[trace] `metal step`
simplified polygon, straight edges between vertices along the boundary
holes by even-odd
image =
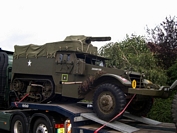
[[[132,133],[132,132],[140,130],[141,129],[136,128],[120,122],[116,121],[110,123],[105,121],[98,118],[95,113],[81,113],[80,115],[85,118],[90,119],[88,120],[92,120],[103,125],[106,124],[106,126],[116,130],[119,131],[126,133]]]
[[[126,112],[122,115],[125,117],[133,120],[147,124],[152,125],[157,125],[163,123],[155,120],[154,120],[144,117],[135,116],[129,113],[130,112]]]

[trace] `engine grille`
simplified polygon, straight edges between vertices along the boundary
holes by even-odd
[[[141,75],[129,74],[131,81],[136,80],[136,85],[137,83],[136,88],[145,88],[143,82],[142,83],[142,79]]]

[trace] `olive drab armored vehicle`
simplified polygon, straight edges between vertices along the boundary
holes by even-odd
[[[114,68],[110,68],[106,66],[106,58],[99,56],[97,52],[97,48],[90,43],[96,41],[108,41],[112,39],[109,37],[89,37],[81,35],[82,36],[68,36],[63,41],[48,43],[41,45],[37,45],[31,44],[23,46],[15,46],[15,49],[13,57],[12,77],[11,90],[15,92],[16,99],[23,99],[27,102],[31,102],[46,103],[50,101],[60,102],[64,99],[72,99],[72,101],[85,100],[93,102],[93,108],[96,113],[101,119],[108,120],[112,119],[117,114],[123,110],[126,104],[131,98],[133,94],[137,94],[133,101],[127,109],[130,113],[138,115],[146,115],[152,107],[153,102],[152,97],[168,97],[169,91],[169,87],[160,87],[153,84],[149,80],[144,79],[144,75],[136,72],[121,70]]]

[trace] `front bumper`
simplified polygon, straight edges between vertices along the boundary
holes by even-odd
[[[177,79],[170,87],[168,86],[162,86],[158,89],[152,89],[154,88],[149,89],[145,88],[134,88],[136,89],[132,88],[128,88],[128,94],[136,94],[148,96],[163,98],[168,98],[171,94],[172,90],[176,89],[177,87]]]

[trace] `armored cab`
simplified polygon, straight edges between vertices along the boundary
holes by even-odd
[[[25,97],[27,98],[23,99],[28,102],[41,102],[45,103],[50,101],[61,102],[62,98],[69,99],[73,99],[77,100],[84,99],[93,102],[93,107],[98,116],[99,117],[105,120],[109,120],[115,116],[118,113],[122,111],[126,104],[134,94],[138,94],[135,99],[131,104],[128,109],[132,113],[140,115],[144,115],[148,113],[151,108],[152,104],[152,97],[160,97],[164,96],[165,92],[163,90],[165,87],[160,90],[150,82],[144,79],[144,75],[136,72],[120,70],[119,69],[107,67],[105,62],[109,59],[99,56],[97,52],[97,47],[95,47],[90,43],[93,41],[108,41],[112,38],[108,37],[89,37],[81,35],[81,36],[70,36],[66,37],[63,41],[48,43],[41,45],[37,45],[31,44],[23,46],[15,46],[14,59],[13,64],[12,79],[11,90],[15,91],[15,95],[19,100]]]

